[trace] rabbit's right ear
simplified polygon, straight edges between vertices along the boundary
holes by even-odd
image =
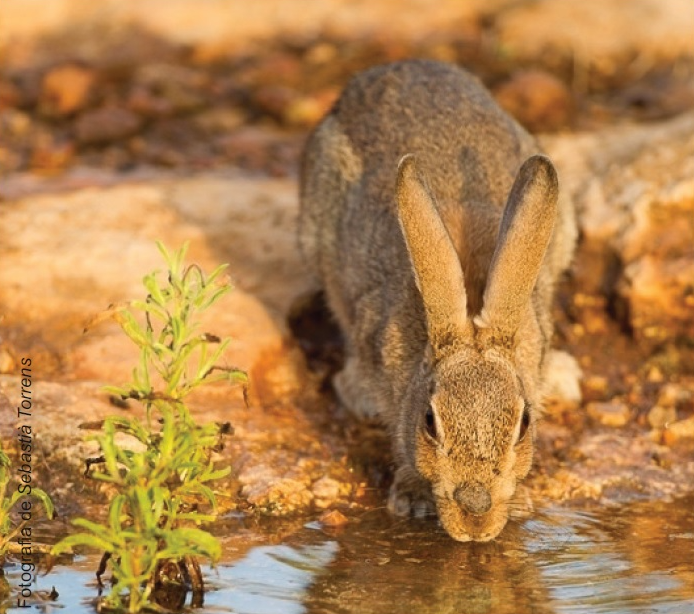
[[[454,340],[471,335],[471,325],[467,319],[467,301],[463,273],[460,261],[424,178],[417,172],[415,155],[409,154],[401,159],[398,168],[397,191],[397,206],[398,218],[406,243],[418,288],[421,294],[426,315],[428,334],[435,355]]]

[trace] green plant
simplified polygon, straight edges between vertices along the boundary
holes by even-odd
[[[121,387],[106,387],[106,391],[123,399],[134,399],[144,404],[145,418],[113,416],[104,419],[100,434],[91,437],[98,442],[101,457],[88,461],[88,466],[97,465],[91,477],[113,485],[117,491],[110,504],[107,524],[100,524],[81,518],[73,523],[84,531],[66,537],[53,549],[56,555],[78,545],[96,547],[104,552],[99,578],[110,560],[114,583],[102,607],[134,613],[147,609],[161,609],[153,597],[154,591],[172,575],[164,570],[174,567],[176,575],[189,579],[193,586],[203,587],[196,556],[206,557],[214,564],[222,553],[218,540],[197,526],[215,516],[201,513],[197,506],[206,503],[216,512],[216,498],[210,483],[227,475],[230,468],[216,469],[211,456],[229,425],[209,424],[197,425],[184,399],[195,389],[214,382],[230,381],[246,385],[247,375],[238,369],[221,367],[217,364],[229,342],[199,331],[196,317],[232,289],[221,277],[226,265],[218,267],[207,277],[197,265],[183,266],[187,245],[172,254],[157,242],[168,267],[167,281],[161,284],[157,272],[146,275],[143,282],[148,294],[145,300],[112,306],[106,314],[117,321],[125,333],[140,349],[139,361],[133,372],[131,382]],[[127,447],[117,441],[118,436],[131,442]]]
[[[27,484],[20,484],[9,494],[8,489],[11,483],[11,463],[0,442],[0,576],[2,572],[2,565],[8,552],[18,549],[14,547],[13,540],[20,535],[28,522],[26,517],[27,506],[23,511],[18,509],[20,501],[23,496],[28,496],[37,500],[40,504],[48,518],[52,518],[54,514],[54,507],[51,499],[43,490],[34,486],[27,488]],[[34,516],[33,511],[29,516]]]

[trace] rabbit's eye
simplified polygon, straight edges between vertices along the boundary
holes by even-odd
[[[530,414],[528,406],[526,405],[523,411],[522,417],[521,418],[520,429],[518,438],[518,442],[521,442],[524,438],[526,434],[530,424]]]
[[[429,407],[426,412],[425,417],[425,425],[426,431],[429,436],[434,439],[436,438],[436,428],[434,415],[433,411],[431,407]]]

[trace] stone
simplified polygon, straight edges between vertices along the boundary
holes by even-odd
[[[179,65],[161,62],[157,63],[145,64],[137,70],[134,78],[136,85],[136,105],[139,96],[141,100],[149,94],[155,102],[151,110],[155,113],[160,109],[162,114],[173,113],[188,113],[204,107],[206,103],[204,92],[209,83],[208,75],[203,71]]]
[[[311,488],[314,498],[314,505],[319,508],[326,508],[333,504],[340,494],[341,486],[339,482],[327,476],[323,476],[313,483]]]
[[[88,67],[72,64],[64,64],[51,69],[44,75],[41,86],[40,103],[41,111],[48,116],[65,116],[73,114],[85,108],[90,101],[97,79],[96,72]]]
[[[692,391],[678,384],[673,383],[669,383],[662,386],[658,394],[658,404],[664,407],[676,407],[680,404],[685,403],[691,400],[693,395]]]
[[[566,352],[555,350],[551,350],[547,356],[546,379],[543,391],[545,396],[557,398],[564,401],[576,403],[580,402],[582,395],[581,396],[580,380],[583,372],[575,358]]]
[[[558,78],[545,71],[537,70],[525,70],[517,73],[494,90],[495,97],[501,106],[512,115],[531,132],[544,131],[554,131],[567,125],[571,118],[573,107],[573,101],[571,93],[565,84]]]
[[[583,397],[588,401],[603,400],[606,398],[609,390],[609,381],[607,377],[599,375],[591,375],[583,379],[582,384]]]
[[[615,296],[615,314],[643,346],[653,348],[665,342],[684,343],[694,336],[694,320],[691,316],[694,300],[694,114],[687,113],[675,119],[651,126],[607,129],[594,134],[543,139],[545,146],[557,166],[564,189],[575,199],[582,238],[581,253],[575,265],[576,282],[583,292]]]
[[[290,101],[284,109],[282,115],[283,121],[290,126],[309,127],[313,126],[318,123],[333,105],[339,95],[339,91],[333,88],[318,92],[312,95],[306,95],[297,97]]]
[[[5,374],[10,373],[14,371],[17,365],[15,360],[12,355],[6,348],[0,347],[0,374]]]
[[[119,140],[130,136],[138,132],[142,124],[140,117],[127,109],[119,106],[109,105],[93,111],[86,112],[79,117],[75,125],[76,135],[79,142],[83,144],[103,144]]]
[[[650,426],[655,429],[661,429],[676,421],[677,419],[677,412],[674,407],[670,406],[655,405],[648,411],[647,419]]]
[[[694,416],[674,422],[667,425],[663,432],[663,440],[668,445],[673,445],[685,439],[694,439]]]
[[[615,401],[609,402],[592,402],[587,404],[586,409],[587,413],[591,418],[604,426],[615,427],[621,427],[626,425],[629,421],[631,414],[629,406],[624,403]]]
[[[338,510],[327,510],[320,516],[319,521],[326,527],[331,527],[331,528],[343,526],[348,523],[347,517]]]

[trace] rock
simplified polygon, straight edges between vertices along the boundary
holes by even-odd
[[[67,116],[83,109],[89,104],[97,79],[95,71],[87,67],[71,64],[56,66],[44,75],[42,82],[40,100],[41,111],[47,116]]]
[[[143,66],[137,70],[134,79],[140,95],[145,97],[149,95],[153,101],[158,101],[154,106],[154,110],[157,110],[157,105],[166,112],[179,113],[186,113],[197,110],[206,104],[205,90],[209,83],[209,76],[202,71],[196,69],[169,63],[151,63]]]
[[[6,349],[0,346],[0,374],[5,374],[10,373],[14,371],[16,367],[16,362],[11,353]]]
[[[678,384],[668,383],[661,387],[658,396],[658,405],[665,407],[676,407],[680,404],[685,403],[691,400],[693,395],[692,391]]]
[[[43,172],[54,172],[62,169],[69,165],[73,158],[75,153],[75,144],[71,141],[56,141],[50,137],[43,139],[37,139],[32,152],[30,164],[31,168]]]
[[[223,134],[219,136],[218,141],[219,148],[229,159],[234,164],[240,164],[249,169],[261,168],[267,165],[267,160],[270,155],[270,151],[281,138],[257,127],[245,126],[229,134]]]
[[[575,199],[583,241],[576,261],[576,284],[583,292],[613,296],[616,314],[639,342],[650,348],[666,342],[682,343],[694,336],[694,319],[691,315],[694,304],[694,128],[694,113],[689,113],[674,120],[646,127],[622,127],[588,135],[543,139],[549,154],[557,165],[564,188]]]
[[[23,137],[27,135],[31,127],[32,122],[30,116],[23,112],[12,109],[4,111],[1,120],[1,125],[5,135],[10,135],[14,137]]]
[[[583,397],[588,401],[603,400],[607,397],[609,389],[609,381],[606,377],[598,375],[591,375],[583,379],[582,384]]]
[[[547,380],[544,387],[544,394],[549,397],[554,397],[566,401],[576,403],[580,402],[581,398],[581,389],[579,383],[582,375],[582,371],[576,359],[566,352],[555,350],[551,350],[547,358]]]
[[[200,330],[233,339],[220,363],[241,367],[250,374],[249,407],[244,404],[241,389],[218,385],[191,400],[195,415],[203,421],[230,421],[237,432],[225,442],[226,463],[236,465],[229,492],[240,493],[258,510],[277,515],[310,510],[316,497],[320,508],[332,504],[341,495],[343,486],[352,493],[346,455],[333,434],[329,442],[294,401],[300,396],[306,401],[315,392],[301,353],[289,337],[283,318],[295,296],[306,291],[309,281],[299,259],[295,237],[297,207],[296,184],[292,181],[238,179],[200,176],[193,179],[163,178],[112,187],[92,187],[6,201],[0,209],[0,302],[3,307],[2,336],[10,356],[32,356],[39,382],[35,424],[47,449],[60,448],[61,458],[74,457],[77,466],[85,454],[79,423],[122,411],[109,403],[99,386],[128,382],[137,359],[137,349],[110,320],[92,327],[86,335],[82,333],[86,321],[112,303],[145,296],[141,280],[145,272],[164,269],[154,241],[160,238],[171,249],[190,241],[188,260],[208,271],[227,261],[235,289],[204,315]],[[16,376],[0,376],[0,400],[17,392]],[[11,411],[0,411],[0,435],[4,437],[13,427]],[[140,405],[133,402],[129,412],[142,411]]]
[[[327,510],[320,516],[319,521],[326,527],[339,527],[343,526],[348,523],[347,517],[338,510]]]
[[[684,439],[694,439],[694,416],[685,419],[671,423],[664,429],[663,436],[664,442],[668,445],[673,445]]]
[[[668,406],[656,405],[648,412],[647,419],[650,426],[655,429],[661,429],[676,421],[677,419],[677,410],[672,406]]]
[[[228,133],[239,128],[247,121],[244,112],[239,108],[231,107],[233,108],[216,108],[201,112],[195,116],[194,121],[199,127],[207,133],[213,135],[221,133]]]
[[[318,123],[330,109],[339,95],[339,91],[335,89],[328,89],[309,96],[300,96],[291,101],[284,110],[282,114],[283,121],[290,126],[310,127]]]
[[[83,323],[110,303],[142,296],[141,275],[162,265],[153,241],[161,238],[172,249],[190,240],[190,257],[207,270],[227,261],[237,289],[224,300],[224,307],[210,311],[210,331],[234,337],[229,362],[249,370],[261,365],[257,370],[258,388],[273,402],[301,388],[301,366],[296,364],[299,356],[285,344],[286,329],[282,317],[294,297],[306,289],[308,280],[299,261],[295,238],[296,195],[292,181],[227,180],[199,178],[101,189],[92,188],[61,194],[31,197],[4,203],[0,211],[0,297],[5,319],[2,326],[22,325],[31,348],[46,345],[65,357],[77,377],[109,381],[130,376],[132,352],[120,343],[117,331],[107,327],[82,336]],[[31,266],[32,276],[26,276],[26,266]]]
[[[331,478],[324,476],[313,483],[311,489],[314,496],[314,505],[319,508],[326,508],[333,504],[335,500],[339,497],[341,488],[339,482]]]
[[[142,124],[141,120],[137,115],[122,107],[112,105],[85,113],[78,118],[75,128],[78,141],[82,144],[101,144],[116,141],[132,135],[139,131]]]
[[[517,73],[494,90],[495,97],[501,106],[512,115],[531,132],[548,131],[554,131],[567,125],[571,117],[573,106],[573,101],[571,93],[563,82],[549,73],[539,70],[525,70]]]
[[[288,109],[299,100],[299,94],[293,89],[286,86],[273,84],[260,86],[253,95],[253,101],[258,108],[265,113],[276,119],[281,119],[288,113]]]
[[[132,111],[147,118],[155,118],[166,117],[172,115],[174,111],[172,104],[166,99],[158,95],[153,94],[148,88],[136,85],[130,90],[127,100],[127,108]]]
[[[243,486],[241,494],[249,504],[263,509],[266,513],[279,514],[287,514],[308,506],[312,498],[303,481],[289,478],[277,478],[269,473],[266,479],[261,479],[256,476],[251,486]]]
[[[629,322],[642,340],[656,344],[670,339],[677,340],[691,339],[694,334],[694,320],[691,315],[694,305],[693,283],[694,277],[694,260],[688,257],[665,261],[649,255],[645,255],[637,261],[630,264],[625,268],[623,277],[617,287],[617,291],[627,304]]]
[[[587,404],[586,409],[587,413],[590,417],[604,426],[617,427],[625,426],[629,421],[631,414],[629,406],[621,402],[613,401],[611,402],[592,402]]]
[[[18,106],[21,99],[21,93],[18,87],[10,81],[3,79],[0,83],[0,110],[6,111],[8,109]]]

